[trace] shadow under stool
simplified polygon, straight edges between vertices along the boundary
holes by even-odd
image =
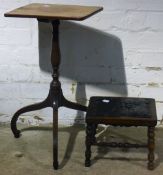
[[[156,113],[155,100],[150,98],[140,98],[118,97],[91,97],[90,100],[87,113],[86,116],[86,142],[85,161],[85,166],[88,167],[91,165],[91,147],[92,145],[101,146],[118,147],[133,148],[139,148],[141,147],[148,148],[148,169],[153,171],[154,167],[154,162],[155,134],[154,134],[156,123],[157,125],[157,117]],[[138,144],[129,143],[103,142],[97,142],[95,137],[98,124],[102,124],[116,126],[122,126],[126,127],[135,126],[143,126],[148,128],[148,140],[147,144],[142,145]]]

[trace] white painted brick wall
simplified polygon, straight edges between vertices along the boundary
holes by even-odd
[[[51,31],[51,27],[47,24],[38,24],[35,19],[12,18],[6,18],[2,16],[5,12],[32,2],[72,4],[91,5],[99,5],[104,7],[104,11],[84,21],[71,23],[61,22],[60,40],[62,57],[61,75],[61,79],[63,91],[67,99],[79,102],[83,104],[87,104],[90,96],[97,95],[148,97],[156,98],[157,106],[158,119],[162,121],[163,115],[163,25],[162,21],[163,17],[163,0],[94,0],[90,1],[84,0],[25,0],[0,0],[0,96],[0,122],[8,122],[15,111],[25,105],[37,102],[42,100],[47,96],[51,79],[51,74],[44,69],[44,65],[49,58]],[[49,108],[43,110],[27,113],[20,117],[30,124],[38,124],[41,122],[52,122],[52,110]],[[72,124],[76,121],[83,121],[84,113],[62,108],[61,107],[59,115],[59,122],[63,124]],[[39,66],[40,58],[43,62],[43,68]],[[43,120],[38,120],[35,116],[43,117]]]

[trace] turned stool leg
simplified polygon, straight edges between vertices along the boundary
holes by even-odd
[[[87,124],[86,129],[86,139],[85,144],[86,144],[85,159],[85,166],[88,167],[91,165],[91,160],[90,162],[91,154],[91,147],[92,141],[94,134],[93,135],[94,131],[93,133],[93,127],[92,126],[94,125],[90,124]]]
[[[148,168],[149,170],[153,170],[154,168],[154,154],[155,142],[154,144],[155,140],[154,138],[155,136],[155,132],[154,134],[155,128],[156,127],[148,127],[148,151],[149,149],[148,158]]]
[[[96,124],[92,124],[92,141],[91,139],[92,144],[96,143],[96,139],[95,134],[96,136],[97,130],[96,132],[98,125]]]

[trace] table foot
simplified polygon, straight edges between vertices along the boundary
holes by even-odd
[[[20,130],[15,130],[13,133],[15,138],[19,138],[21,135]]]
[[[53,166],[54,170],[58,170],[58,162],[53,162]]]
[[[11,129],[15,137],[15,138],[19,138],[20,136],[20,130],[17,129],[16,123],[20,115],[27,112],[38,110],[49,106],[48,102],[46,99],[45,101],[31,105],[24,107],[20,109],[16,112],[12,118],[11,123]]]

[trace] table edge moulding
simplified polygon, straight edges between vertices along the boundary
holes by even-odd
[[[103,7],[91,6],[71,5],[53,4],[45,4],[37,3],[34,3],[27,5],[5,13],[5,17],[13,17],[32,18],[45,19],[54,20],[58,19],[59,20],[76,20],[80,21],[85,19],[103,10]]]

